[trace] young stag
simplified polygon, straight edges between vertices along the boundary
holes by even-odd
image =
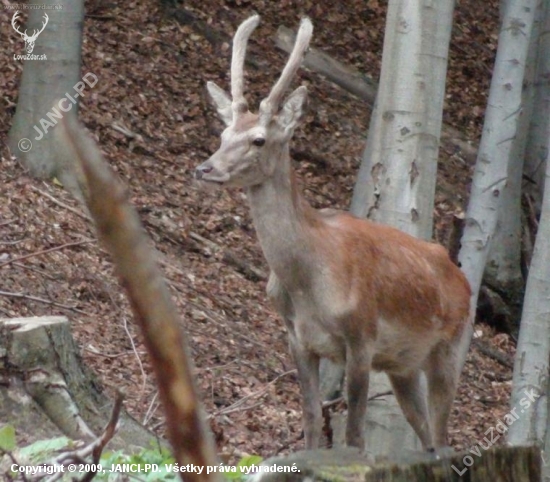
[[[348,408],[346,439],[348,445],[364,448],[363,431],[370,369],[387,372],[400,407],[427,450],[446,445],[446,427],[459,376],[457,349],[462,332],[469,318],[470,288],[465,278],[441,246],[417,239],[397,230],[333,210],[314,210],[302,197],[296,185],[289,155],[289,142],[302,117],[307,88],[300,86],[281,104],[282,97],[299,67],[311,37],[313,24],[307,19],[302,20],[293,51],[280,77],[267,98],[261,102],[258,115],[250,112],[243,94],[244,75],[243,66],[248,38],[259,23],[259,16],[253,16],[240,25],[234,37],[231,70],[231,98],[216,84],[208,82],[207,87],[216,109],[227,128],[222,132],[220,149],[196,169],[195,178],[207,184],[246,188],[254,223],[263,252],[271,270],[266,291],[286,323],[303,395],[303,418],[306,448],[317,448],[321,432],[321,409],[319,387],[319,361],[322,356],[345,366]],[[425,372],[428,384],[428,401],[420,383],[421,372]]]

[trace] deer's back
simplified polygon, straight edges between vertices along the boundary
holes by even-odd
[[[320,243],[320,259],[325,259],[327,264],[326,270],[333,280],[332,290],[345,297],[352,310],[363,316],[385,320],[388,324],[420,332],[435,330],[442,331],[446,337],[452,338],[468,320],[470,295],[470,287],[463,273],[450,259],[446,250],[440,245],[415,238],[394,228],[357,218],[347,213],[324,213],[318,226]]]

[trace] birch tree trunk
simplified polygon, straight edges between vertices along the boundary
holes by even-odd
[[[535,99],[536,108],[533,113],[529,142],[538,149],[538,153],[527,153],[527,169],[530,155],[532,161],[536,158],[539,166],[544,165],[546,170],[544,190],[544,196],[542,201],[540,222],[528,278],[515,360],[511,401],[511,408],[520,412],[520,416],[509,429],[508,442],[513,445],[537,444],[542,446],[547,455],[550,451],[550,421],[548,414],[549,387],[548,383],[550,348],[550,275],[549,271],[550,235],[550,164],[546,162],[550,141],[550,98],[540,96],[545,89],[548,95],[548,77],[550,73],[550,63],[547,57],[550,52],[548,34],[550,26],[550,4],[546,1],[543,8],[544,21],[538,47]],[[545,481],[550,480],[550,460],[544,455],[543,476]]]
[[[454,0],[390,0],[386,25],[382,68],[376,104],[373,111],[367,144],[352,200],[351,211],[356,215],[394,226],[417,237],[430,239],[432,235],[432,221],[439,139],[441,129],[447,61],[454,5]],[[375,454],[400,452],[406,449],[420,449],[420,442],[406,421],[394,397],[388,397],[370,402],[367,410],[366,447]],[[380,393],[391,389],[385,374],[371,375],[370,394]]]
[[[511,146],[510,161],[508,168],[508,178],[501,195],[495,232],[490,248],[481,291],[479,307],[484,304],[490,305],[490,313],[485,314],[500,328],[517,336],[525,288],[525,283],[521,268],[522,240],[522,209],[521,202],[522,180],[527,136],[533,110],[534,82],[537,60],[538,43],[543,19],[542,3],[536,8],[523,82],[522,106],[518,121],[517,133]],[[501,6],[501,17],[504,17],[507,1],[502,1]],[[481,298],[486,298],[484,303]]]
[[[52,177],[57,175],[58,166],[54,140],[50,131],[65,112],[77,109],[78,96],[85,95],[85,88],[90,88],[83,83],[79,93],[74,88],[81,79],[81,48],[84,13],[83,0],[75,0],[64,4],[62,9],[31,9],[25,26],[20,25],[20,30],[32,32],[32,28],[40,28],[45,19],[44,14],[48,15],[48,22],[41,34],[37,37],[33,53],[38,59],[25,60],[16,112],[9,134],[9,146],[13,155],[20,159],[33,175],[40,177]],[[46,0],[37,3],[54,7],[60,3],[56,0]],[[58,99],[66,98],[61,106],[56,106]],[[21,54],[25,54],[21,40]],[[44,54],[47,59],[40,60]]]
[[[472,319],[476,308],[481,283],[489,252],[491,241],[495,233],[500,197],[508,179],[508,171],[518,133],[518,125],[522,109],[522,87],[534,18],[538,0],[508,0],[505,10],[499,36],[498,46],[481,141],[473,179],[459,261],[472,289],[471,309]],[[465,334],[461,349],[461,364],[465,361],[473,329],[471,324]]]
[[[548,155],[548,132],[550,128],[550,34],[550,6],[549,2],[545,1],[542,8],[542,24],[540,28],[541,33],[538,37],[536,70],[534,84],[534,103],[536,107],[532,113],[527,141],[524,171],[527,180],[524,184],[524,192],[531,196],[539,214],[540,213],[545,182],[544,177]]]
[[[550,347],[550,273],[549,269],[550,237],[550,164],[547,162],[545,192],[537,238],[528,279],[514,367],[511,407],[521,412],[520,416],[509,429],[508,442],[513,445],[544,444],[548,436],[548,378]],[[547,464],[545,476],[550,477],[550,472]],[[546,133],[547,143],[550,136],[550,130]],[[549,453],[550,447],[546,446],[544,452]]]
[[[420,238],[431,239],[439,139],[441,130],[447,60],[454,4],[452,0],[441,1],[429,0],[398,0],[389,3],[382,69],[376,108],[373,112],[367,145],[352,200],[351,210],[354,214],[391,225]]]

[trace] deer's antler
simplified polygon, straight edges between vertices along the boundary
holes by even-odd
[[[232,106],[233,114],[235,118],[248,110],[248,106],[244,96],[244,62],[248,40],[250,36],[259,23],[260,19],[259,15],[254,15],[242,23],[239,27],[233,39],[233,50],[231,68],[231,84]]]
[[[286,65],[285,66],[281,75],[277,82],[273,87],[268,97],[261,102],[260,109],[260,116],[263,124],[266,125],[277,110],[282,99],[284,93],[289,86],[293,78],[300,66],[302,62],[304,54],[308,47],[312,34],[313,26],[308,17],[302,19],[293,50]]]

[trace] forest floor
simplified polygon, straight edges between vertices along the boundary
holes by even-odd
[[[283,324],[265,298],[265,275],[267,268],[257,241],[243,193],[238,190],[202,192],[193,184],[192,171],[218,147],[221,125],[206,98],[205,82],[212,79],[227,89],[230,47],[227,42],[238,24],[256,10],[263,19],[249,46],[256,65],[247,67],[249,102],[254,106],[267,93],[287,58],[276,49],[273,38],[278,25],[296,28],[302,15],[309,15],[315,27],[312,45],[377,80],[382,52],[386,2],[380,0],[337,2],[280,0],[188,0],[183,4],[167,2],[86,1],[82,73],[92,72],[100,79],[81,101],[81,119],[98,142],[113,168],[129,187],[131,197],[155,246],[190,340],[198,384],[220,451],[233,454],[253,453],[268,456],[302,448],[300,394]],[[67,314],[85,363],[91,367],[108,393],[124,389],[128,411],[157,433],[164,434],[164,420],[147,354],[108,255],[97,243],[94,231],[78,204],[55,182],[34,180],[5,147],[18,96],[22,65],[12,54],[22,52],[22,39],[11,29],[11,11],[0,9],[0,29],[5,47],[0,51],[1,83],[0,135],[2,160],[0,172],[0,317]],[[295,83],[309,86],[310,103],[304,126],[296,132],[293,150],[300,160],[295,164],[306,196],[315,207],[348,208],[371,112],[368,105],[314,73],[302,68]],[[461,0],[456,7],[444,119],[478,143],[497,40],[498,0],[489,0],[480,10],[477,0]],[[450,442],[458,450],[472,445],[508,411],[512,371],[472,346],[451,416]],[[455,153],[441,152],[435,210],[434,237],[444,243],[452,215],[465,209],[473,167]],[[513,359],[514,341],[481,323],[476,330],[479,342]],[[176,21],[172,8],[192,14],[194,21],[186,25]]]

